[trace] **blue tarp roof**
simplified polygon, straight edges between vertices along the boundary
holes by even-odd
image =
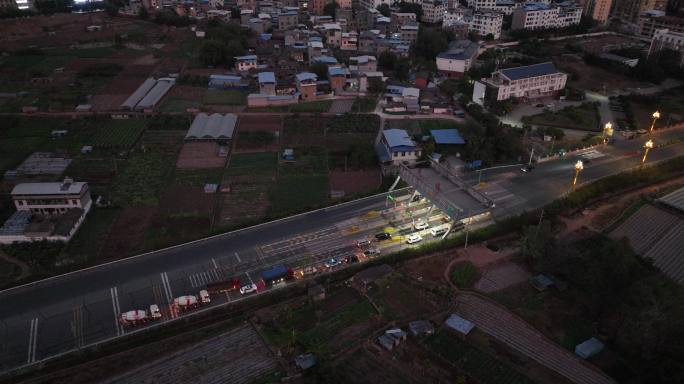
[[[383,135],[390,148],[401,147],[405,147],[409,149],[415,148],[415,144],[408,135],[406,131],[401,129],[389,129],[383,131]]]
[[[456,314],[452,314],[445,322],[446,326],[447,326],[465,335],[469,334],[475,326],[473,323],[461,317]]]
[[[317,79],[317,75],[313,73],[307,72],[303,72],[296,75],[296,79],[301,82],[301,81],[310,80],[315,80]]]
[[[271,40],[272,36],[272,34],[269,34],[265,33],[260,35],[260,39],[263,41],[267,41]]]
[[[383,162],[391,161],[392,159],[386,147],[380,143],[379,143],[375,146],[376,152],[380,161]]]
[[[317,62],[328,64],[337,64],[338,62],[336,58],[331,56],[322,55],[317,58],[316,59]]]
[[[431,134],[435,140],[435,144],[465,144],[465,140],[462,137],[457,129],[441,129],[439,130],[430,130]]]
[[[591,357],[601,352],[604,348],[604,344],[599,340],[593,337],[579,344],[575,348],[575,353],[584,359]]]
[[[328,68],[329,77],[330,76],[346,76],[346,72],[343,68],[339,67],[330,67],[332,68]]]
[[[236,60],[241,61],[257,60],[257,56],[255,55],[247,55],[243,56],[239,56],[235,57]]]
[[[261,83],[275,83],[276,81],[275,75],[274,72],[262,72],[258,73],[258,82]]]
[[[559,72],[551,61],[543,63],[520,67],[504,69],[501,70],[502,74],[512,80],[516,80],[535,77],[558,73]]]

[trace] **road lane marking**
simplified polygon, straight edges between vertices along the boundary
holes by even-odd
[[[194,274],[189,276],[189,279],[191,283],[191,287],[193,287],[193,288],[197,286],[197,284],[195,280],[195,276]]]
[[[123,327],[120,321],[120,306],[118,296],[118,291],[117,287],[110,288],[110,293],[112,300],[113,309],[115,322],[115,326],[117,331],[117,336],[123,335]]]
[[[173,304],[173,296],[170,284],[168,278],[167,272],[163,272],[159,275],[161,275],[162,283],[165,293],[167,299],[167,303],[169,308],[169,313],[172,319],[178,317],[178,315],[175,311]]]
[[[248,271],[246,272],[245,272],[250,282],[250,284],[253,284],[253,281]]]
[[[213,258],[211,258],[213,265],[215,269],[219,269],[219,267],[215,259]]]
[[[38,324],[39,318],[35,318],[31,320],[29,333],[28,350],[27,363],[32,363],[36,361],[37,334],[38,330]]]
[[[234,254],[239,264],[240,263],[242,262],[239,256],[238,252],[235,252]]]
[[[210,275],[211,274],[214,281],[220,280],[220,276],[217,269],[214,269],[209,271]]]
[[[72,308],[73,310],[72,331],[74,338],[75,344],[77,349],[80,349],[85,343],[83,329],[83,306],[84,305],[80,304]]]

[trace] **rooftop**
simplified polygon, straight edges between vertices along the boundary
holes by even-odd
[[[441,53],[437,56],[438,58],[456,60],[471,60],[477,56],[479,49],[479,44],[475,42],[468,40],[458,40],[450,43],[447,51]]]
[[[456,314],[452,314],[445,322],[446,326],[462,334],[466,335],[470,333],[475,326],[473,323],[463,318]]]
[[[399,147],[415,147],[416,145],[413,141],[409,136],[405,130],[401,129],[388,129],[383,131],[383,135],[390,148]]]
[[[276,83],[275,73],[273,72],[262,72],[258,73],[258,81],[260,84],[263,83]]]
[[[462,137],[457,129],[440,129],[438,130],[431,130],[430,132],[434,139],[436,144],[465,144],[465,140]]]
[[[526,66],[504,69],[500,70],[500,73],[506,77],[511,80],[517,80],[542,76],[560,73],[556,68],[552,62],[543,63]]]
[[[235,57],[236,60],[241,61],[246,61],[257,60],[257,56],[255,55],[246,55],[244,56],[239,56]]]
[[[201,113],[196,116],[187,133],[185,139],[194,140],[208,139],[212,140],[221,139],[231,139],[237,122],[237,116],[233,114],[229,114],[223,115],[216,113],[209,115],[205,113]]]
[[[684,187],[679,189],[678,189],[671,193],[662,197],[662,198],[658,199],[659,202],[684,212]]]
[[[311,80],[316,81],[317,79],[317,75],[313,73],[307,72],[301,72],[303,73],[298,73],[296,76],[297,81],[301,82],[304,81]]]
[[[80,194],[83,189],[88,184],[85,182],[68,182],[66,179],[65,182],[55,182],[33,183],[22,183],[15,186],[11,193],[12,196],[19,195],[67,195]]]

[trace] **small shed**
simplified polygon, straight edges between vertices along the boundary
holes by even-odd
[[[399,328],[392,328],[394,329],[389,329],[385,331],[385,334],[389,336],[394,338],[398,342],[405,341],[407,337],[407,336],[406,332]]]
[[[218,188],[218,184],[209,183],[204,185],[204,192],[207,194],[213,194],[217,192]]]
[[[81,154],[88,154],[92,153],[93,149],[93,146],[88,145],[81,147]]]
[[[411,333],[415,336],[432,335],[434,332],[434,328],[432,324],[427,320],[417,320],[409,323],[409,329]]]
[[[541,274],[540,274],[533,277],[530,282],[535,289],[541,292],[545,291],[549,288],[554,285],[554,282],[548,276]]]
[[[467,335],[474,329],[475,325],[471,322],[461,317],[456,314],[453,314],[445,321],[445,325],[450,328],[462,335]]]
[[[437,145],[461,145],[465,144],[465,141],[457,129],[440,129],[436,130],[432,130],[430,131]]]
[[[575,354],[584,359],[587,359],[601,352],[604,348],[604,344],[599,340],[593,337],[579,344],[575,348]]]
[[[68,134],[68,130],[55,130],[51,131],[51,137],[54,138],[60,138],[65,136]]]
[[[397,340],[392,337],[387,335],[388,334],[383,334],[377,338],[378,343],[384,348],[389,351],[393,350],[397,342]]]
[[[298,368],[302,370],[306,370],[311,368],[315,366],[317,362],[315,356],[311,353],[305,353],[307,354],[302,354],[295,357],[295,363]]]
[[[287,148],[283,150],[282,158],[286,161],[293,161],[295,160],[294,153],[294,149],[290,148]]]

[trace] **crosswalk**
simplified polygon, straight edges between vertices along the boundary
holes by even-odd
[[[223,279],[223,274],[222,270],[216,268],[211,270],[202,271],[189,275],[188,278],[193,288],[201,287],[206,285]]]
[[[522,207],[526,203],[526,199],[513,193],[500,183],[496,182],[492,182],[487,184],[485,188],[480,191],[495,203],[495,209],[504,209],[508,211],[515,210]]]
[[[584,158],[587,159],[594,159],[604,157],[606,156],[606,154],[602,152],[593,149],[586,152],[579,154],[579,156]]]

